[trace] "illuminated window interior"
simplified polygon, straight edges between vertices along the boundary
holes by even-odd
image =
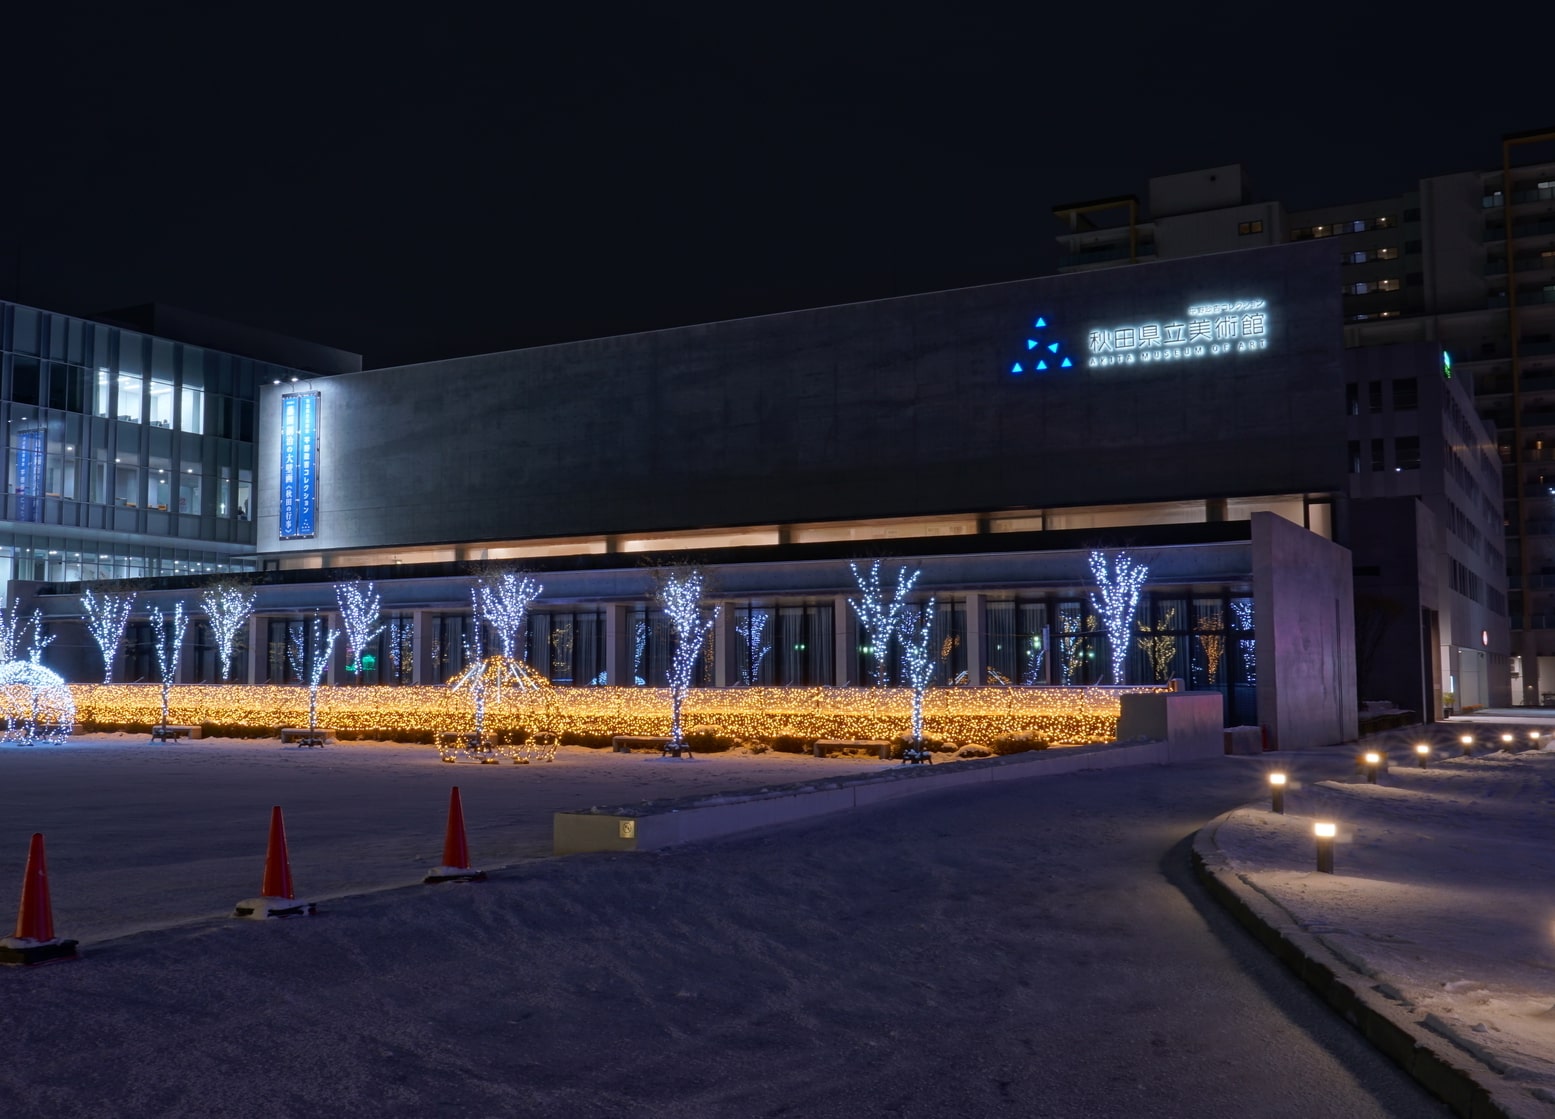
[[[641,536],[579,537],[328,552],[327,566],[365,566],[518,559],[573,555],[627,554],[744,547],[946,537],[1207,522],[1213,503],[1198,500],[1046,509],[1007,510],[992,513],[807,523],[664,532]],[[1228,498],[1216,520],[1245,521],[1255,512],[1270,512],[1331,539],[1328,505],[1307,503],[1302,494]],[[291,552],[274,558],[280,570],[311,569],[326,565],[325,552]]]

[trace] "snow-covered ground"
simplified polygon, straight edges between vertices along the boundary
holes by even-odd
[[[280,746],[276,741],[207,740],[163,745],[134,734],[72,740],[63,746],[0,747],[0,933],[10,935],[31,833],[44,832],[57,934],[90,942],[230,913],[234,904],[260,891],[271,805],[282,806],[297,897],[315,900],[412,884],[441,862],[450,786],[459,785],[473,863],[486,869],[551,855],[552,813],[880,770],[892,764],[876,759],[734,752],[680,759],[563,746],[552,763],[442,764],[430,746],[347,743],[316,749]]]
[[[1237,810],[1216,832],[1215,841],[1245,880],[1290,913],[1299,925],[1424,1015],[1425,1026],[1555,1103],[1555,749],[1462,757],[1439,730],[1437,759],[1426,769],[1416,768],[1408,734],[1393,734],[1390,770],[1374,785],[1359,776],[1298,786],[1287,795],[1285,816],[1273,814],[1266,804]],[[1313,824],[1320,819],[1337,823],[1334,875],[1316,872]]]

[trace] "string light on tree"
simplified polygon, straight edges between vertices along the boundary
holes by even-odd
[[[117,657],[136,596],[133,592],[126,594],[103,593],[99,598],[90,588],[81,596],[89,631],[101,650],[104,663],[104,684],[111,684],[114,663]]]
[[[503,658],[512,661],[522,660],[522,635],[525,619],[531,605],[541,594],[543,586],[530,577],[507,570],[496,577],[482,581],[477,588],[477,618],[485,621],[497,636]]]
[[[1111,684],[1123,684],[1129,644],[1140,591],[1148,574],[1148,566],[1133,564],[1126,554],[1120,554],[1110,570],[1105,556],[1098,550],[1090,554],[1090,568],[1101,597],[1091,594],[1090,601],[1108,635],[1111,658]]]
[[[920,610],[910,608],[904,612],[902,625],[903,655],[906,679],[912,695],[912,741],[921,744],[923,737],[924,695],[935,668],[931,647],[931,634],[935,601],[932,597],[925,608]]]
[[[342,626],[350,657],[348,671],[359,676],[363,670],[362,657],[368,646],[385,629],[379,622],[381,601],[373,583],[355,580],[336,584],[335,589],[340,610]]]
[[[766,640],[765,634],[771,615],[769,611],[752,608],[744,619],[736,622],[735,631],[744,641],[747,657],[740,670],[742,685],[753,686],[759,682],[762,661],[771,651],[771,643]]]
[[[307,683],[309,693],[308,726],[310,733],[316,733],[318,728],[318,706],[319,690],[340,634],[333,625],[326,625],[321,614],[315,611],[305,632],[303,622],[293,622],[288,626],[289,638],[286,652],[294,674]]]
[[[169,724],[169,697],[176,677],[178,663],[189,619],[184,608],[184,604],[181,600],[175,603],[172,613],[167,615],[158,605],[153,607],[150,618],[154,637],[154,650],[157,661],[161,683],[161,711],[158,725],[164,728]]]
[[[847,599],[869,639],[868,652],[873,668],[875,686],[886,686],[889,682],[889,647],[891,636],[898,631],[903,611],[907,608],[907,598],[920,574],[920,570],[909,571],[905,565],[899,569],[893,596],[888,601],[881,583],[880,574],[881,560],[875,559],[867,576],[861,573],[856,561],[849,564],[860,591],[860,597]]]
[[[202,605],[217,640],[221,681],[225,684],[231,677],[231,664],[237,637],[254,610],[257,593],[242,584],[228,583],[209,588],[202,596]]]
[[[694,569],[684,574],[669,572],[661,580],[658,596],[674,631],[675,643],[669,674],[672,708],[671,745],[684,746],[682,718],[683,708],[691,687],[692,676],[708,633],[713,629],[720,611],[716,607],[706,619],[702,615],[703,575]]]
[[[20,744],[61,744],[69,738],[74,726],[76,711],[73,695],[60,676],[38,663],[36,656],[42,652],[39,648],[28,660],[10,660],[0,665],[0,708],[5,720],[4,741]]]
[[[1239,648],[1244,668],[1244,683],[1256,684],[1256,652],[1255,637],[1245,636],[1238,639]],[[1252,633],[1254,629],[1253,618],[1253,603],[1247,599],[1234,599],[1231,605],[1237,628],[1245,633]]]

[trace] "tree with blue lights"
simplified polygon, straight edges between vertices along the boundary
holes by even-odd
[[[1111,682],[1116,685],[1124,683],[1124,673],[1140,591],[1148,574],[1148,566],[1133,564],[1126,554],[1120,554],[1111,570],[1102,551],[1092,551],[1090,558],[1090,569],[1101,596],[1092,594],[1089,599],[1107,634],[1111,658]]]
[[[362,658],[368,646],[385,628],[379,623],[381,600],[372,582],[363,583],[359,579],[335,584],[335,588],[350,659],[347,670],[359,677],[363,671]]]
[[[683,704],[688,697],[694,673],[707,637],[714,627],[720,611],[715,607],[709,616],[704,616],[702,606],[704,578],[700,571],[693,569],[686,572],[669,572],[662,576],[658,589],[658,598],[675,634],[675,644],[668,676],[672,700],[671,744],[683,748],[685,744],[682,721]]]
[[[121,646],[124,632],[132,610],[136,595],[132,592],[125,594],[104,593],[99,597],[90,588],[81,596],[89,631],[100,648],[104,662],[104,685],[111,684],[113,666]]]
[[[857,563],[849,562],[861,596],[847,599],[869,640],[866,650],[871,660],[875,686],[889,685],[889,650],[891,638],[900,628],[908,597],[921,572],[915,569],[910,573],[905,565],[899,569],[893,594],[887,599],[880,577],[881,560],[875,559],[867,576],[860,572]]]
[[[175,604],[171,614],[164,613],[160,607],[153,606],[150,617],[154,641],[154,650],[158,666],[161,685],[161,709],[160,726],[164,728],[169,724],[169,699],[171,687],[175,681],[178,663],[189,619],[181,600]]]
[[[931,636],[935,599],[931,598],[924,609],[910,608],[904,612],[902,623],[903,656],[906,680],[912,691],[912,741],[920,744],[923,737],[923,706],[925,692],[935,667]]]

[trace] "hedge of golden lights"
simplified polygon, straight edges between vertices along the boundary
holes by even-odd
[[[693,689],[684,707],[683,722],[687,728],[709,726],[737,739],[757,741],[783,736],[842,739],[892,739],[907,733],[911,725],[911,690],[899,688],[755,688]],[[1054,743],[1103,741],[1115,739],[1121,692],[1160,692],[1163,688],[1145,686],[1124,688],[1031,688],[1007,687],[930,689],[925,698],[925,735],[955,742],[986,742],[1003,735],[1028,732]],[[672,707],[669,690],[638,687],[548,687],[504,690],[500,700],[488,693],[484,724],[488,731],[539,730],[598,735],[667,735]],[[385,731],[406,734],[473,729],[473,707],[469,693],[442,687],[345,686],[319,689],[318,726],[354,733]],[[297,686],[181,685],[170,689],[169,723],[265,729],[308,725],[308,689]],[[161,688],[156,684],[70,685],[79,721],[103,726],[155,724],[161,718]]]

